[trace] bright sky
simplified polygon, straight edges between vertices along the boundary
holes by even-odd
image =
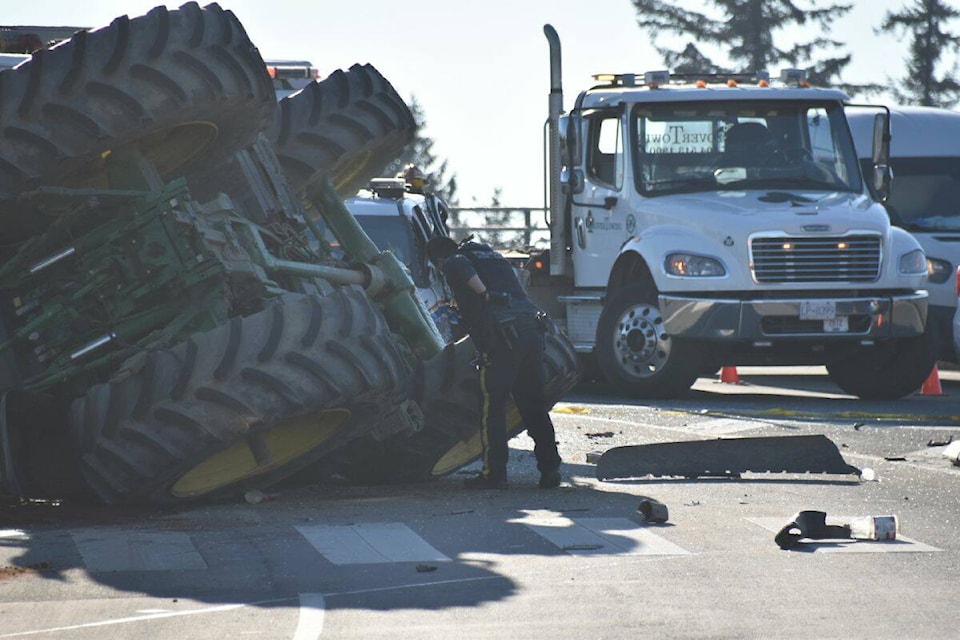
[[[371,63],[389,80],[405,100],[415,95],[425,111],[426,134],[435,140],[434,150],[457,175],[461,206],[488,204],[495,188],[502,187],[502,205],[534,208],[543,204],[543,132],[549,88],[548,46],[541,27],[550,22],[561,35],[565,109],[569,109],[578,92],[591,84],[590,74],[601,72],[637,72],[664,67],[636,20],[630,0],[486,0],[480,3],[451,0],[381,1],[222,0],[220,4],[235,13],[265,58],[310,60],[323,74],[358,63]],[[855,8],[835,26],[832,37],[847,44],[854,57],[843,78],[850,82],[880,82],[901,76],[906,45],[889,36],[876,36],[873,31],[888,9],[900,9],[906,0],[852,0]],[[44,0],[32,2],[5,2],[0,19],[4,25],[104,26],[120,14],[141,15],[159,3],[174,9],[182,3],[145,0]],[[816,34],[801,33],[797,39],[811,40]]]

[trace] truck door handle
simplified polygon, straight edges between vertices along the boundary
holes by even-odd
[[[577,238],[578,244],[581,249],[586,249],[586,235],[584,223],[582,218],[577,218],[576,223]]]

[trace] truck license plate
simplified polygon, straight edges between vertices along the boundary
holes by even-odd
[[[824,328],[824,333],[844,332],[849,332],[848,321],[848,316],[838,316],[834,318],[823,320]]]
[[[799,316],[800,320],[828,320],[836,318],[836,303],[831,300],[803,300],[800,304],[800,309]]]

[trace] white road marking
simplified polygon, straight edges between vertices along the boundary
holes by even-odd
[[[0,635],[0,638],[12,638],[43,634],[76,630],[80,629],[101,627],[167,618],[210,613],[217,613],[237,609],[248,605],[240,603],[203,608],[187,611],[158,613],[106,620],[60,627],[41,629]]]
[[[612,555],[688,555],[688,551],[656,535],[648,529],[627,518],[585,518],[571,519],[560,516],[530,516],[516,521],[522,523],[538,534],[569,554],[577,556]]]
[[[763,428],[770,426],[769,424],[746,419],[722,418],[710,419],[695,423],[690,425],[690,430],[698,433],[722,435]]]
[[[24,531],[16,529],[9,529],[5,530],[0,530],[0,538],[17,537],[26,537],[27,535]]]
[[[292,597],[269,599],[247,603],[238,603],[178,612],[168,612],[99,621],[74,625],[33,630],[0,635],[0,639],[23,637],[51,633],[132,623],[159,619],[228,611],[240,608],[280,604],[292,601]],[[324,594],[300,594],[301,605],[305,598],[312,608],[316,606],[315,598],[357,595],[395,590],[468,583],[495,580],[504,580],[504,576],[484,576],[480,577],[389,586]],[[297,634],[302,623],[298,622]],[[298,636],[293,640],[302,640]]]
[[[297,627],[292,640],[311,640],[319,638],[322,633],[325,614],[325,600],[323,594],[311,593],[300,593],[299,598],[300,607]]]
[[[688,434],[692,432],[691,428],[686,427],[682,428],[665,426],[639,422],[635,420],[626,419],[608,418],[585,415],[570,415],[560,414],[560,419],[570,418],[579,421],[590,421],[600,423],[607,425],[622,425],[634,428],[640,428]]]
[[[815,541],[804,542],[804,549],[820,553],[886,553],[909,552],[938,552],[942,550],[898,534],[897,540],[874,541],[860,540],[832,540],[819,543]],[[775,534],[781,530],[790,520],[781,518],[758,517],[754,518],[746,518],[746,520],[761,527]],[[843,517],[833,517],[827,516],[827,524],[841,524],[850,519]]]
[[[449,561],[449,558],[423,540],[403,523],[367,523],[339,526],[317,525],[296,527],[312,546],[330,562],[337,565],[425,561]]]
[[[159,571],[204,570],[208,567],[187,534],[178,532],[146,532],[138,530],[112,529],[85,529],[72,531],[71,535],[87,569],[94,572],[101,571]]]

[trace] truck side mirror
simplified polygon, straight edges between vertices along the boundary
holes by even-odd
[[[576,115],[564,115],[559,118],[559,130],[561,142],[561,156],[563,160],[563,164],[567,166],[580,166],[582,162],[581,158],[580,135],[579,135],[581,120],[580,116]]]
[[[889,198],[892,179],[892,172],[889,161],[890,155],[890,143],[891,137],[889,112],[883,112],[876,115],[874,121],[872,158],[873,170],[872,181],[874,189],[881,201],[885,201]]]
[[[571,169],[564,167],[561,174],[561,185],[563,193],[567,195],[578,194],[583,192],[585,184],[584,174],[582,169]]]

